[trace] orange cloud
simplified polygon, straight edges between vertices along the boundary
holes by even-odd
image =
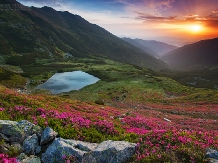
[[[137,19],[144,20],[172,20],[176,18],[176,16],[165,17],[159,16],[148,15],[140,12],[134,12],[138,14],[139,15],[135,18]]]

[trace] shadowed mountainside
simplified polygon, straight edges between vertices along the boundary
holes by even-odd
[[[13,0],[0,0],[1,4],[19,4],[15,10],[12,5],[12,9],[0,10],[0,54],[4,57],[5,63],[15,65],[24,65],[35,64],[38,59],[52,59],[57,61],[71,57],[93,57],[93,56],[109,58],[116,61],[134,64],[139,66],[151,68],[156,70],[165,68],[166,64],[159,60],[150,56],[139,49],[120,39],[99,26],[90,23],[81,17],[70,13],[57,11],[49,7],[38,8],[32,7],[26,7]]]
[[[167,61],[168,65],[175,69],[201,69],[207,67],[217,66],[218,60],[218,38],[216,38],[214,39],[205,40],[199,41],[199,42],[184,46],[173,51],[169,53],[162,57],[162,60]]]

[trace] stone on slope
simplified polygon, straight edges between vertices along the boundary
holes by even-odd
[[[25,139],[23,143],[24,153],[30,155],[38,154],[40,152],[39,150],[37,151],[35,150],[39,148],[39,140],[37,135],[35,134],[31,136],[30,136]]]
[[[41,138],[40,145],[43,145],[53,140],[54,138],[55,140],[55,136],[56,137],[58,133],[54,131],[54,130],[49,127],[46,127],[43,132]]]
[[[89,151],[90,151],[96,148],[97,146],[97,144],[93,143],[88,143],[80,141],[71,140],[67,140],[60,138],[56,138],[51,145],[47,148],[46,152],[42,154],[42,162],[46,163],[61,162],[65,162],[64,157],[73,156],[74,156],[77,161],[77,162],[81,162],[82,160],[83,155]]]
[[[40,158],[33,155],[29,156],[29,157],[23,153],[21,153],[17,158],[17,162],[22,163],[41,163]]]
[[[206,148],[206,153],[205,157],[210,159],[210,161],[208,162],[213,163],[218,163],[218,151],[208,148],[207,150]]]
[[[20,163],[41,163],[41,162],[40,158],[32,155],[32,156],[26,158],[20,161]]]
[[[0,133],[4,134],[10,141],[11,142],[21,142],[27,137],[35,133],[40,134],[41,132],[41,127],[35,125],[25,120],[23,120],[19,122],[4,120],[0,120]]]
[[[99,144],[96,149],[89,153],[85,155],[85,156],[83,159],[84,162],[89,163],[94,163],[92,162],[99,163],[123,163],[127,161],[135,152],[136,148],[136,144],[135,143],[131,143],[124,141],[117,141],[107,140],[109,141],[105,141]]]

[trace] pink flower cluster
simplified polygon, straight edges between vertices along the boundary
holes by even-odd
[[[0,163],[18,163],[16,159],[17,158],[9,158],[8,155],[4,154],[0,154]]]

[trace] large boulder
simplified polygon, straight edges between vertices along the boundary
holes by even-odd
[[[47,148],[46,152],[42,154],[42,161],[45,163],[64,162],[66,157],[74,156],[76,162],[81,163],[79,162],[92,163],[123,163],[127,161],[135,152],[136,146],[136,144],[127,142],[125,141],[110,141],[112,140],[105,141],[99,144],[79,141],[73,140],[67,140],[60,138],[56,138],[51,145]]]
[[[37,135],[35,134],[33,134],[33,135],[26,138],[23,143],[24,153],[30,155],[34,155],[39,153],[41,151],[37,149],[42,147],[39,146],[39,140]]]
[[[58,133],[54,131],[54,130],[49,127],[46,127],[43,132],[41,138],[40,145],[43,145],[53,140],[54,138],[55,140],[55,136],[56,137]]]
[[[99,144],[96,149],[95,149],[91,152],[85,155],[85,156],[83,159],[84,162],[89,163],[123,163],[127,161],[135,152],[136,148],[136,144],[135,143],[131,143],[124,141],[117,141],[107,140],[109,141],[105,141]]]
[[[24,139],[31,135],[36,134],[40,134],[42,130],[41,131],[41,127],[35,125],[25,120],[23,120],[19,122],[4,120],[0,120],[0,133],[4,134],[10,141],[11,142],[23,142]]]
[[[75,157],[76,161],[78,162],[82,162],[82,159],[84,154],[93,150],[97,147],[97,144],[93,143],[89,143],[80,141],[71,140],[67,140],[60,138],[56,138],[51,145],[47,148],[46,152],[42,154],[42,161],[45,163],[64,162],[65,162],[65,158],[71,156]]]

